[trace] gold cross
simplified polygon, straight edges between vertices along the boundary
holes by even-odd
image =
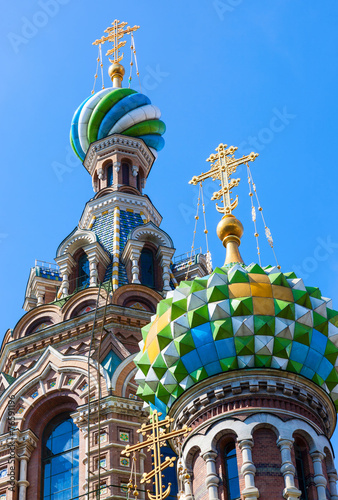
[[[223,206],[219,206],[216,202],[216,207],[217,211],[227,215],[231,214],[238,204],[238,195],[234,201],[230,197],[233,188],[238,186],[240,179],[231,179],[231,175],[236,172],[238,166],[249,161],[254,161],[258,155],[257,153],[251,153],[239,159],[234,158],[234,152],[239,148],[232,146],[228,148],[226,144],[220,144],[216,149],[217,153],[209,156],[206,161],[211,162],[211,167],[209,171],[198,176],[194,176],[189,183],[195,185],[211,177],[213,181],[217,179],[221,181],[221,189],[218,191],[213,193],[211,200],[218,200],[223,198]]]
[[[128,23],[126,22],[121,22],[118,20],[116,18],[112,24],[112,27],[108,27],[104,32],[108,34],[107,36],[102,36],[101,39],[97,39],[92,45],[97,45],[105,43],[107,41],[113,43],[113,48],[107,51],[106,55],[113,55],[113,59],[109,59],[111,63],[115,63],[120,62],[123,58],[123,54],[119,55],[119,49],[125,46],[126,40],[118,41],[122,38],[127,34],[130,34],[140,28],[140,26],[126,27]]]
[[[192,430],[184,424],[183,429],[169,432],[167,431],[174,419],[167,417],[160,422],[159,417],[163,414],[154,410],[153,414],[149,416],[150,424],[143,424],[137,432],[142,433],[143,436],[146,436],[146,440],[131,446],[127,445],[121,453],[130,456],[130,454],[143,448],[147,447],[148,451],[153,450],[153,470],[148,473],[143,473],[140,483],[150,483],[151,478],[155,478],[154,484],[155,486],[155,495],[151,494],[147,489],[149,500],[164,500],[170,493],[171,483],[168,483],[168,487],[163,491],[165,487],[162,483],[162,471],[169,466],[173,468],[176,457],[167,457],[161,463],[161,452],[160,448],[166,444],[167,439],[174,438],[180,436],[184,436]],[[164,426],[166,429],[162,430]]]

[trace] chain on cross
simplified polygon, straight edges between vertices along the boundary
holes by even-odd
[[[162,461],[161,447],[166,445],[166,440],[188,435],[186,434],[192,430],[185,425],[179,430],[168,432],[170,426],[174,419],[167,417],[160,421],[161,412],[154,411],[149,417],[150,423],[142,425],[138,432],[145,436],[145,440],[134,445],[127,445],[121,453],[130,456],[130,454],[145,448],[152,452],[153,463],[152,461],[153,469],[148,473],[143,473],[141,484],[146,483],[150,483],[152,479],[155,489],[155,494],[150,493],[150,490],[147,490],[149,500],[163,500],[169,496],[171,488],[171,482],[166,488],[163,484],[163,476],[162,471],[168,467],[173,467],[176,457],[167,457]]]
[[[238,186],[240,179],[230,178],[236,171],[238,166],[257,159],[258,153],[253,153],[253,152],[238,159],[234,158],[234,153],[239,148],[232,146],[228,148],[226,144],[220,144],[216,149],[216,153],[210,155],[206,161],[210,162],[211,166],[209,171],[198,176],[194,176],[189,183],[195,185],[211,177],[213,181],[220,180],[221,189],[213,193],[211,200],[218,200],[222,199],[223,206],[219,206],[216,202],[216,208],[218,212],[228,215],[238,206],[238,197],[237,195],[234,201],[231,197],[232,189]]]

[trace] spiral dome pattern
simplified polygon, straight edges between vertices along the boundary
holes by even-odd
[[[296,373],[309,379],[321,387],[330,395],[338,410],[338,312],[332,309],[331,300],[323,297],[318,288],[308,287],[293,273],[282,273],[275,267],[262,268],[255,263],[247,267],[240,264],[233,264],[222,268],[217,268],[208,276],[191,281],[181,282],[179,286],[158,304],[156,314],[152,322],[142,329],[143,340],[140,344],[140,352],[134,360],[138,368],[136,380],[139,385],[138,395],[147,402],[155,405],[165,411],[188,388],[210,376],[239,369],[270,368]]]
[[[71,145],[76,155],[83,161],[89,146],[93,142],[102,139],[115,133],[122,134],[143,139],[147,146],[155,152],[161,150],[164,145],[163,135],[166,128],[164,122],[160,120],[161,114],[160,109],[153,105],[148,97],[128,88],[108,88],[100,91],[86,99],[79,107],[73,116],[70,134]]]

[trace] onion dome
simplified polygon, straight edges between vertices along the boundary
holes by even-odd
[[[216,269],[208,276],[190,281],[181,282],[179,286],[158,304],[157,312],[152,322],[142,329],[143,340],[140,344],[140,352],[135,359],[138,370],[136,378],[139,385],[138,395],[146,401],[162,408],[169,407],[185,390],[210,376],[235,370],[265,368],[292,372],[311,380],[324,389],[332,398],[338,410],[338,377],[336,368],[338,356],[338,312],[332,309],[331,301],[323,296],[318,288],[305,286],[302,280],[293,273],[283,273],[276,267],[270,266],[263,268],[256,264],[247,266],[238,262]]]
[[[73,117],[70,134],[70,139],[72,147],[77,156],[83,161],[89,146],[93,142],[103,139],[113,134],[121,134],[142,139],[156,156],[156,152],[162,149],[164,145],[163,135],[166,128],[164,122],[160,120],[161,114],[159,108],[153,105],[148,97],[131,89],[118,87],[104,89],[89,97],[79,106]]]

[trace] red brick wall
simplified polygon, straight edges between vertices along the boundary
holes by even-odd
[[[208,500],[208,494],[205,482],[207,472],[206,467],[206,463],[200,455],[198,451],[193,460],[193,476],[192,485],[193,493],[195,500]]]
[[[260,493],[260,500],[283,500],[284,479],[280,470],[281,466],[281,454],[276,442],[277,440],[276,434],[271,429],[262,428],[255,431],[253,435],[254,443],[252,451],[253,462],[256,468],[255,483]]]

